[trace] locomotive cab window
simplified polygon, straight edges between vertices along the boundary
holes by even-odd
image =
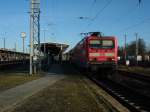
[[[102,40],[102,48],[114,48],[114,41],[112,40]]]
[[[100,48],[101,44],[101,41],[99,40],[90,40],[89,45],[90,48]]]
[[[90,48],[114,48],[114,41],[112,40],[90,40],[89,45]]]

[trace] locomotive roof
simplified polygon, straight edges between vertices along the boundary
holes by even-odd
[[[81,33],[81,35],[88,36],[101,36],[102,33],[100,32],[89,32],[87,33]]]
[[[86,33],[82,33],[80,34],[86,36],[81,40],[82,42],[82,40],[88,38],[86,39],[95,38],[109,38],[110,40],[110,38],[114,39],[116,37],[114,36],[104,36],[103,37],[102,32],[90,32]]]
[[[88,36],[84,38],[91,39],[93,38],[94,39],[100,38],[111,39],[115,39],[117,37],[113,36]]]

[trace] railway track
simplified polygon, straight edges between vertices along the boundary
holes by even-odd
[[[148,75],[139,74],[125,71],[126,72],[122,71],[118,71],[118,74],[117,72],[116,77],[118,77],[122,80],[118,82],[132,90],[136,91],[136,92],[146,96],[149,97],[150,97],[150,88],[149,90],[150,86],[150,76]],[[110,79],[113,80],[115,79]]]
[[[150,83],[150,75],[146,75],[137,73],[130,72],[128,71],[118,70],[119,75],[123,75],[127,77],[133,78],[138,80]]]
[[[144,95],[135,91],[129,87],[124,86],[112,80],[108,79],[97,79],[93,77],[91,77],[89,78],[97,84],[97,85],[101,87],[111,95],[115,98],[121,103],[125,106],[130,110],[133,112],[150,112],[150,105],[149,107],[150,101],[150,97]]]
[[[150,112],[150,92],[145,94],[143,94],[135,89],[137,89],[138,88],[132,88],[136,86],[131,87],[129,84],[128,84],[125,85],[121,84],[118,80],[118,82],[112,78],[111,77],[113,76],[111,76],[108,78],[99,78],[95,77],[99,73],[94,73],[94,74],[89,72],[87,73],[84,72],[79,70],[82,74],[86,75],[91,80],[106,91],[107,92],[116,99],[123,105],[128,108],[131,112]],[[149,78],[150,78],[149,76],[138,74],[138,77],[137,74],[132,74],[127,72],[125,73],[122,71],[117,73],[116,77],[123,78],[121,77],[126,77],[128,78],[124,78],[128,81],[128,79],[135,80],[139,80],[136,82],[140,82],[139,84],[135,84],[138,85],[135,87],[142,86],[138,89],[146,89],[148,90],[150,86]],[[130,84],[132,84],[137,81],[134,81]],[[126,81],[121,82],[124,83],[126,83]],[[145,86],[146,85],[146,87],[142,87]],[[123,80],[122,78],[121,81]],[[145,83],[147,84],[143,84],[144,83]]]

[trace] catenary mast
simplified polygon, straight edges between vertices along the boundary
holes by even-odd
[[[40,0],[30,0],[30,75],[35,74],[36,74],[38,67],[39,69],[40,61]]]

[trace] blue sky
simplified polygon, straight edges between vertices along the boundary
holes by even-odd
[[[127,42],[131,42],[131,41],[135,40],[135,32],[139,33],[139,37],[143,38],[149,45],[150,43],[150,16],[149,12],[150,8],[150,0],[142,0],[140,7],[137,0],[41,0],[41,42],[43,42],[43,29],[46,29],[46,42],[59,42],[68,44],[72,47],[83,37],[79,35],[82,32],[100,31],[107,35],[112,35],[117,37],[119,41],[119,45],[123,45],[124,41],[124,34],[128,35],[127,36]],[[21,51],[22,47],[22,41],[20,35],[21,32],[27,32],[26,45],[27,48],[29,41],[29,0],[0,0],[0,47],[3,47],[3,37],[6,37],[6,48],[14,48],[14,44],[17,43],[17,50]],[[83,19],[79,19],[79,17],[86,17]]]

